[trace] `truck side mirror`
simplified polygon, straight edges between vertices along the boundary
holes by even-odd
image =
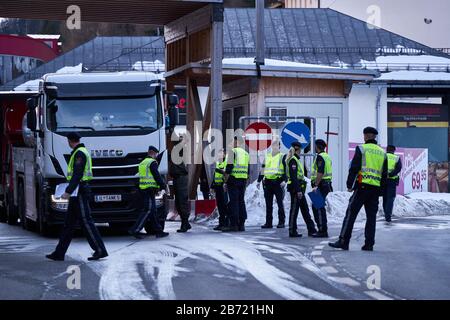
[[[179,99],[177,95],[175,94],[169,94],[168,97],[168,101],[169,107],[177,106],[179,103]]]
[[[36,131],[37,123],[36,113],[37,99],[36,97],[32,97],[28,99],[26,103],[27,107],[27,115],[26,120],[27,124],[27,128],[34,132]]]
[[[178,110],[179,99],[177,95],[175,94],[169,94],[167,98],[168,98],[168,109],[169,123],[171,128],[173,128],[179,124],[179,108]]]

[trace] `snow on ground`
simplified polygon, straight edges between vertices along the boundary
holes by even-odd
[[[395,217],[419,217],[443,215],[450,215],[450,194],[414,193],[406,197],[398,195],[395,201],[394,214]],[[265,223],[265,202],[263,189],[257,190],[256,182],[248,186],[245,197],[248,218],[245,225],[252,226],[258,226]],[[333,192],[328,195],[327,200],[327,216],[330,223],[341,223],[344,217],[352,193],[346,192]],[[284,205],[286,216],[286,222],[288,217],[290,204],[290,195],[286,193],[284,201]],[[274,224],[278,223],[278,217],[277,219],[278,209],[274,199]],[[380,202],[378,216],[384,217],[382,206],[382,200],[380,197]],[[362,208],[358,218],[360,220],[365,218],[365,210]],[[312,213],[310,198],[307,196],[311,217]],[[214,220],[210,222],[211,225],[218,222]],[[308,181],[308,187],[307,192],[311,191]],[[299,214],[299,222],[301,219],[301,214]]]
[[[265,59],[265,66],[282,67],[289,67],[312,68],[325,68],[336,69],[336,67],[332,67],[323,65],[301,63],[289,61],[270,59]],[[254,58],[226,58],[222,60],[224,65],[255,65]]]

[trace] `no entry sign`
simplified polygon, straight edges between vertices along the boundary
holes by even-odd
[[[250,124],[245,131],[245,141],[248,147],[253,150],[258,151],[262,151],[267,149],[271,146],[272,142],[272,130],[270,126],[265,123],[261,122],[255,122]]]

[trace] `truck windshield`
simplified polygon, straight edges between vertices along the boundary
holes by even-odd
[[[126,131],[135,134],[147,134],[158,129],[162,126],[162,118],[158,96],[157,94],[150,97],[102,99],[87,99],[77,100],[73,99],[67,100],[50,100],[47,104],[47,125],[50,131],[61,133],[67,133],[73,131],[83,131],[86,135],[102,133],[108,135],[122,134]]]

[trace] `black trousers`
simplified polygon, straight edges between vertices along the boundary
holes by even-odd
[[[278,220],[279,224],[285,224],[285,212],[283,203],[284,197],[284,190],[281,186],[281,182],[275,181],[265,180],[263,186],[264,190],[264,194],[266,206],[266,225],[272,226],[273,220],[273,200],[275,195],[278,208]]]
[[[350,241],[355,221],[360,210],[364,206],[366,212],[365,239],[365,244],[371,246],[375,245],[376,216],[378,211],[379,199],[379,194],[380,192],[378,188],[371,188],[362,186],[355,191],[351,197],[346,213],[340,235],[340,239],[347,245]]]
[[[313,213],[314,215],[314,219],[316,223],[319,232],[326,232],[328,231],[327,224],[327,219],[326,208],[317,209],[312,206]],[[325,200],[327,196],[332,190],[332,188],[331,183],[327,182],[322,182],[318,188],[318,189],[322,196],[324,200]]]
[[[148,223],[153,231],[157,233],[162,232],[162,228],[159,224],[157,220],[157,214],[155,196],[156,191],[149,188],[150,189],[141,190],[142,206],[139,216],[135,223],[130,229],[130,233],[137,233],[141,231],[147,223]]]
[[[290,192],[291,200],[290,210],[289,217],[289,233],[291,234],[297,232],[297,221],[299,210],[301,211],[303,219],[307,227],[308,233],[315,233],[316,231],[314,222],[311,217],[305,195],[304,195],[299,199],[296,192]]]
[[[179,176],[174,179],[174,186],[175,206],[183,224],[188,224],[189,216],[190,216],[190,212],[188,204],[188,176]]]
[[[92,218],[89,204],[90,192],[89,188],[80,185],[79,189],[79,193],[77,197],[72,197],[69,199],[68,212],[66,213],[64,225],[59,240],[59,242],[54,252],[57,257],[64,257],[73,238],[74,231],[78,221],[92,250],[99,254],[107,254],[107,251],[97,228]]]
[[[219,214],[219,226],[224,227],[229,225],[228,207],[227,206],[226,199],[226,195],[224,191],[223,186],[217,185],[219,186],[214,186],[214,188],[216,199],[217,206]]]
[[[391,219],[394,206],[394,202],[396,197],[397,189],[397,182],[393,180],[389,180],[386,185],[383,196],[383,208],[386,220],[390,220]]]
[[[229,204],[230,226],[233,227],[237,227],[244,226],[245,222],[247,218],[247,212],[246,210],[245,199],[246,179],[234,179],[228,183],[228,192],[230,200]]]

